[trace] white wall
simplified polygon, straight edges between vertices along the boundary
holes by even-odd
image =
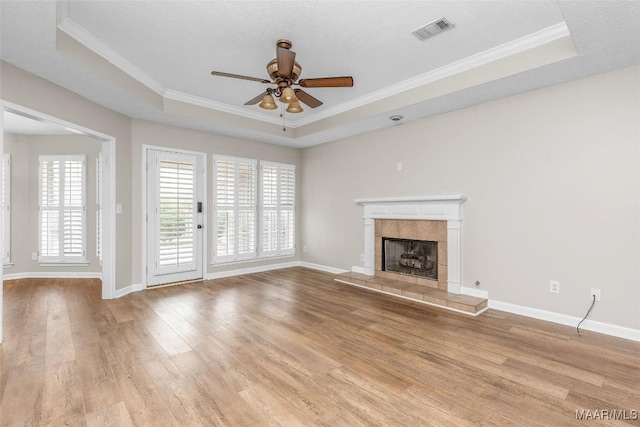
[[[463,206],[462,243],[462,285],[472,287],[477,279],[493,299],[582,318],[590,304],[590,288],[601,288],[602,297],[589,318],[617,325],[640,329],[640,67],[633,67],[515,96],[442,115],[324,144],[303,150],[301,176],[302,244],[308,246],[302,260],[344,269],[362,265],[363,239],[362,206],[354,204],[354,198],[462,194],[469,198]],[[549,293],[549,279],[561,281],[561,294]],[[405,165],[401,173],[396,171],[397,161]]]

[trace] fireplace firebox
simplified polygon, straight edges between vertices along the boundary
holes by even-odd
[[[386,271],[438,280],[438,244],[434,241],[403,239],[382,237],[382,271]]]

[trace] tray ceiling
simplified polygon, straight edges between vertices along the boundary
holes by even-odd
[[[640,63],[640,35],[637,30],[640,10],[639,2],[472,1],[373,1],[369,2],[197,1],[93,1],[35,2],[1,2],[2,35],[0,57],[8,62],[131,117],[295,147],[304,147],[395,124],[388,117],[397,113],[406,117],[401,123],[578,78]],[[297,61],[303,65],[302,78],[353,75],[355,82],[354,88],[326,88],[306,90],[325,104],[315,109],[307,108],[301,114],[285,116],[286,133],[279,110],[268,111],[242,104],[265,90],[265,84],[210,76],[211,69],[267,79],[265,64],[275,56],[275,40],[282,38],[292,40]],[[423,42],[410,33],[422,25],[445,16],[456,27]]]

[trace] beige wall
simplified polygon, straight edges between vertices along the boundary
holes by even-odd
[[[298,164],[298,247],[307,246],[303,261],[347,269],[359,265],[363,246],[362,207],[355,204],[354,198],[449,194],[465,194],[469,199],[463,206],[463,285],[471,287],[476,279],[492,299],[581,317],[588,307],[590,287],[602,288],[602,301],[592,310],[591,319],[639,329],[640,325],[640,167],[639,163],[640,67],[629,68],[330,143],[302,151],[130,119],[6,63],[0,62],[2,99],[116,137],[116,199],[124,211],[116,217],[116,288],[120,289],[141,282],[141,212],[142,144],[206,151],[211,169],[211,152]],[[561,294],[549,294],[549,279],[561,281]],[[396,162],[404,163],[403,172],[396,172]],[[259,265],[254,263],[225,268],[243,268]],[[209,273],[223,270],[209,267]]]
[[[633,67],[535,91],[446,114],[305,149],[302,153],[301,186],[302,244],[308,246],[302,260],[345,269],[362,265],[363,239],[362,207],[354,203],[355,198],[461,194],[469,197],[463,206],[462,243],[462,285],[470,288],[477,279],[493,299],[582,318],[590,304],[590,288],[602,289],[602,301],[593,309],[590,319],[640,329],[640,152],[640,67]],[[560,280],[560,294],[549,293],[550,280]],[[396,172],[397,161],[403,163],[404,170]]]
[[[122,205],[122,213],[116,216],[116,290],[135,284],[141,283],[143,266],[141,238],[142,216],[141,192],[142,178],[142,145],[171,147],[208,153],[209,171],[212,165],[210,153],[232,155],[294,164],[299,166],[300,150],[256,142],[131,119],[94,103],[73,93],[4,62],[0,62],[2,99],[111,136],[116,137],[116,202]],[[213,268],[209,267],[208,272],[212,273],[241,268],[247,268],[280,262],[297,261],[298,256],[280,259]],[[208,182],[209,198],[212,194],[211,182]],[[298,225],[300,217],[298,210]]]
[[[133,211],[134,234],[132,251],[134,268],[133,277],[134,283],[142,283],[142,228],[144,224],[142,216],[143,203],[142,194],[142,165],[143,145],[166,147],[207,153],[207,191],[208,229],[207,233],[209,245],[208,250],[207,273],[214,273],[237,269],[254,267],[281,262],[289,262],[298,260],[297,256],[290,257],[274,260],[267,260],[230,265],[211,267],[210,262],[213,248],[212,227],[213,222],[212,211],[213,191],[211,173],[213,169],[212,154],[216,154],[245,157],[254,159],[296,164],[299,177],[300,150],[256,142],[203,132],[168,126],[140,120],[133,120],[132,129],[132,136],[133,142],[131,155],[133,168],[132,186],[133,198],[136,202]],[[300,217],[298,208],[297,224],[299,229]],[[300,189],[298,184],[298,199]]]
[[[56,136],[5,135],[4,152],[11,154],[12,163],[11,174],[11,257],[12,267],[4,269],[4,274],[56,272],[101,272],[102,268],[96,256],[96,160],[101,148],[101,143],[88,137],[76,135]],[[39,183],[39,155],[77,155],[87,155],[87,260],[89,265],[85,267],[71,267],[63,265],[52,267],[43,267],[31,259],[31,254],[38,251],[38,229]]]
[[[127,117],[92,102],[76,94],[35,76],[1,60],[0,62],[0,83],[2,99],[93,130],[116,138],[116,199],[123,209],[122,214],[116,215],[116,289],[120,289],[132,284],[131,277],[132,268],[131,263],[131,146],[131,120]]]

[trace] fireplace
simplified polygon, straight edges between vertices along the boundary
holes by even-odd
[[[448,286],[447,225],[446,221],[434,220],[415,220],[375,219],[374,224],[375,231],[374,258],[374,275],[380,277],[447,290]]]
[[[365,199],[354,200],[364,206],[364,267],[354,267],[353,271],[372,276],[404,281],[421,285],[438,288],[453,293],[460,293],[461,262],[460,237],[462,214],[461,204],[467,199],[463,195],[430,196]],[[417,275],[405,272],[395,272],[383,269],[382,255],[383,238],[388,238],[437,242],[436,274],[437,279]],[[406,260],[406,264],[415,264]]]
[[[382,237],[382,241],[381,270],[414,276],[427,278],[438,281],[438,243],[433,241]]]

